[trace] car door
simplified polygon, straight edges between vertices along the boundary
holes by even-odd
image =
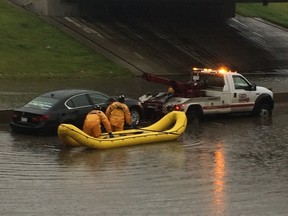
[[[232,103],[231,106],[231,111],[234,112],[241,112],[250,111],[253,109],[255,98],[256,93],[255,92],[252,88],[252,85],[245,79],[241,76],[237,75],[234,75],[232,76],[234,84],[234,88],[231,93],[232,100],[231,98]]]
[[[83,94],[76,95],[68,99],[65,104],[69,111],[69,113],[66,117],[67,122],[68,120],[74,123],[76,126],[81,127],[83,126],[83,123],[86,116],[93,108],[93,104],[92,104],[88,94],[85,93]]]

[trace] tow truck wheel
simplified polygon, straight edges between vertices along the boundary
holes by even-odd
[[[197,111],[193,110],[189,111],[186,113],[186,115],[187,119],[189,123],[196,121],[198,121],[200,116],[199,117],[199,113]]]
[[[186,112],[186,115],[188,122],[193,122],[198,121],[203,117],[203,113],[200,106],[190,106]]]
[[[272,112],[271,107],[267,104],[261,104],[258,109],[258,111],[257,115],[260,117],[267,117],[271,116]]]

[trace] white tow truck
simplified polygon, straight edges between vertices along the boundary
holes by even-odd
[[[146,73],[142,76],[145,80],[167,85],[170,86],[168,92],[161,92],[154,94],[148,93],[140,97],[139,99],[142,104],[145,113],[151,114],[155,116],[160,117],[173,110],[178,110],[186,113],[188,121],[196,116],[201,117],[199,116],[214,114],[249,112],[255,115],[262,116],[270,116],[274,107],[273,92],[267,88],[258,86],[249,82],[244,76],[239,73],[221,69],[216,70],[201,68],[193,68],[190,80],[186,83],[182,83]]]

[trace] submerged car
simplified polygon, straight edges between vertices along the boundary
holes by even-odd
[[[83,123],[87,113],[93,109],[95,105],[99,105],[104,113],[112,99],[117,99],[117,98],[109,96],[101,92],[92,90],[85,90],[74,89],[70,90],[59,90],[46,93],[37,97],[22,107],[14,110],[10,126],[12,131],[18,133],[41,134],[49,134],[56,133],[58,126],[62,123],[67,123],[72,124],[82,129]],[[139,125],[142,113],[142,109],[138,100],[129,98],[125,98],[125,103],[130,109],[132,121],[132,125]]]

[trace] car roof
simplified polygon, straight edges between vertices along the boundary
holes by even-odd
[[[82,89],[66,89],[62,90],[58,90],[45,93],[40,96],[47,97],[51,97],[59,99],[63,99],[68,98],[72,96],[84,93],[98,93],[106,95],[107,94],[98,91]]]

